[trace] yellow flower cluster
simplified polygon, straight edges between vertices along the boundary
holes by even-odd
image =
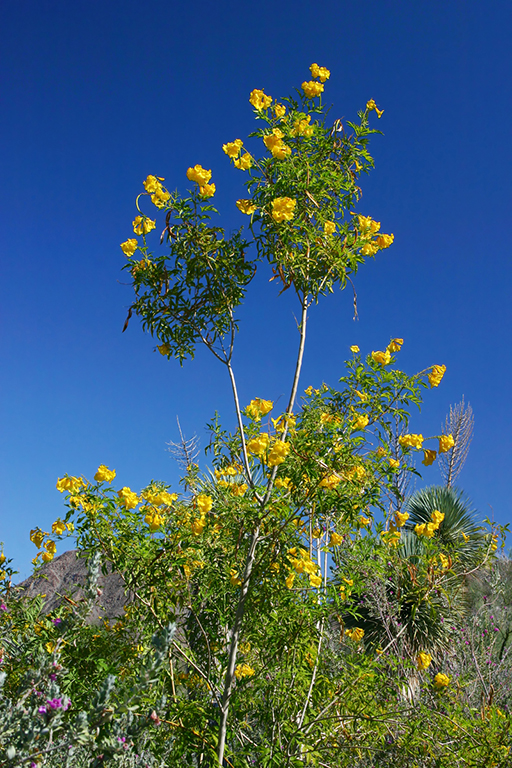
[[[53,560],[56,553],[56,546],[55,542],[48,538],[45,542],[45,537],[49,536],[48,532],[44,532],[39,527],[30,531],[30,540],[35,544],[38,549],[44,548],[44,552],[39,552],[32,561],[35,565],[40,555],[42,558],[43,562],[47,563]],[[65,530],[66,525],[59,520],[52,525],[55,525],[59,528],[63,525]]]
[[[355,354],[360,352],[360,349],[358,345],[353,345],[351,346],[350,347],[350,351]],[[361,397],[361,394],[356,391],[359,396],[363,399],[363,397]]]
[[[396,527],[402,527],[409,518],[409,513],[405,512],[406,513],[400,513],[398,510],[395,514],[395,523]]]
[[[259,111],[269,108],[273,98],[265,94],[263,90],[255,89],[251,92],[249,100],[252,106]]]
[[[206,494],[199,494],[196,499],[196,503],[201,515],[205,515],[212,509],[213,503],[213,498]]]
[[[373,256],[380,249],[384,249],[390,246],[394,240],[394,235],[382,234],[378,236],[375,240],[371,241],[371,239],[380,229],[381,223],[375,221],[369,216],[357,215],[360,232],[360,238],[368,241],[362,248],[361,253],[366,256]]]
[[[345,633],[353,642],[359,643],[363,639],[364,635],[364,629],[357,627],[350,629],[346,629]]]
[[[362,430],[368,425],[369,421],[369,417],[366,413],[362,415],[358,415],[352,422],[352,430]]]
[[[138,247],[138,242],[136,238],[130,238],[124,242],[120,244],[120,246],[124,254],[128,257],[132,257],[134,253]]]
[[[446,365],[434,365],[431,372],[428,377],[429,383],[431,388],[439,386],[440,383],[446,371]]]
[[[280,119],[284,117],[286,113],[286,108],[283,104],[276,103],[274,106],[274,112],[276,119]]]
[[[268,466],[271,467],[277,466],[281,464],[285,461],[288,454],[290,450],[290,444],[283,441],[277,439],[274,442],[268,455],[267,462]]]
[[[250,677],[255,674],[255,670],[246,663],[241,664],[236,666],[235,671],[235,677],[239,680],[245,677]]]
[[[323,478],[319,483],[319,487],[328,489],[329,490],[334,490],[340,482],[341,478],[337,475],[333,473]]]
[[[419,670],[425,670],[430,666],[432,659],[431,655],[423,651],[418,654],[417,659],[417,665]]]
[[[151,488],[143,491],[142,497],[151,504],[158,507],[165,505],[166,506],[171,506],[178,497],[177,493],[170,494],[169,492]]]
[[[437,456],[437,452],[434,450],[428,449],[424,449],[424,458],[422,462],[425,466],[429,466],[432,465],[435,460]]]
[[[273,408],[273,402],[269,400],[265,400],[261,398],[254,398],[247,407],[246,410],[247,415],[252,419],[256,421],[260,421],[262,416],[267,415]]]
[[[164,208],[170,197],[170,193],[164,189],[160,182],[164,180],[163,178],[153,176],[149,174],[143,184],[147,192],[151,195],[151,199],[155,206],[161,209]]]
[[[344,480],[355,482],[363,482],[366,477],[366,471],[363,466],[359,465],[343,471],[342,476]]]
[[[439,439],[439,454],[444,453],[450,450],[454,445],[454,439],[452,435],[442,435]]]
[[[133,230],[135,234],[140,235],[146,235],[151,231],[156,228],[156,220],[154,221],[145,216],[137,216],[133,222]]]
[[[240,139],[236,139],[232,142],[228,142],[222,146],[224,152],[232,159],[237,157],[240,153],[244,143]]]
[[[236,201],[237,208],[243,213],[247,215],[251,215],[257,210],[257,206],[253,202],[252,200],[248,199],[240,199]]]
[[[272,216],[275,221],[279,223],[285,221],[291,221],[294,215],[297,200],[287,197],[280,197],[274,199],[272,202]]]
[[[74,527],[72,523],[67,524],[59,518],[52,524],[52,533],[57,535],[61,535],[67,530],[72,531]]]
[[[256,437],[251,439],[247,444],[247,450],[249,454],[253,454],[257,456],[263,456],[266,452],[269,446],[270,440],[270,436],[266,433],[262,433]]]
[[[421,450],[423,442],[424,439],[422,434],[406,434],[401,436],[400,435],[398,442],[403,447],[412,447]]]
[[[384,111],[385,110],[379,110],[376,105],[375,100],[371,99],[367,102],[366,106],[366,110],[369,111],[375,110],[379,119],[380,119]]]
[[[400,541],[401,535],[400,531],[395,530],[395,526],[393,524],[388,531],[382,531],[381,536],[386,543],[391,545],[397,547]]]
[[[324,90],[324,84],[314,81],[306,81],[302,83],[302,88],[307,99],[311,99],[316,97],[320,95]]]
[[[298,574],[306,573],[309,577],[310,585],[316,588],[320,586],[322,580],[320,575],[318,575],[318,565],[311,560],[308,550],[301,548],[292,547],[288,552],[288,559],[291,565]],[[293,583],[294,573],[291,572],[286,582],[289,589]],[[288,583],[288,579],[290,579],[290,586]]]
[[[116,474],[116,470],[109,470],[107,466],[103,465],[100,465],[97,471],[94,476],[94,479],[98,482],[106,482],[110,483],[115,478]]]
[[[284,159],[291,154],[291,148],[283,142],[284,134],[279,128],[274,128],[271,134],[263,137],[263,141],[265,145],[271,152],[273,157],[280,160]]]
[[[400,464],[400,461],[397,459],[392,458],[388,458],[388,461],[390,468],[394,470],[399,468]]]
[[[118,496],[123,506],[128,510],[135,508],[139,502],[139,499],[136,493],[132,491],[129,487],[124,487],[118,491]]]
[[[291,131],[291,135],[295,137],[301,136],[309,138],[313,135],[314,130],[314,126],[310,126],[311,116],[312,115],[308,115],[303,118],[299,118],[295,120],[294,125]]]
[[[315,62],[309,67],[311,74],[311,76],[316,79],[317,77],[323,84],[330,76],[330,72],[327,68],[323,67],[319,67]]]
[[[331,221],[326,221],[324,224],[324,234],[328,236],[333,234],[336,230],[336,223]]]
[[[275,488],[279,489],[283,488],[286,489],[290,488],[291,484],[291,478],[287,477],[282,478],[278,477],[275,479],[274,486]]]
[[[431,516],[431,521],[427,523],[417,524],[414,529],[416,534],[419,536],[424,536],[428,538],[433,538],[435,531],[439,529],[441,522],[444,520],[445,514],[437,510],[434,510]]]
[[[330,537],[329,546],[331,547],[335,546],[339,546],[342,542],[342,536],[336,532],[332,532]]]
[[[165,516],[155,509],[149,509],[146,513],[144,519],[148,526],[151,533],[155,532],[165,521]]]
[[[200,195],[207,198],[211,197],[215,194],[216,188],[214,183],[209,184],[212,174],[211,170],[207,170],[197,163],[194,167],[189,167],[186,174],[188,179],[195,182],[199,185],[199,191]]]
[[[86,486],[86,481],[83,480],[83,478],[69,477],[59,478],[56,485],[57,490],[61,493],[66,490],[71,492],[72,494],[76,494],[81,488]]]
[[[391,361],[391,354],[400,350],[404,342],[404,340],[400,338],[395,338],[390,341],[385,351],[373,351],[371,355],[373,360],[377,363],[383,365],[383,366],[388,365]]]
[[[450,678],[443,673],[437,673],[434,679],[434,686],[438,691],[448,686],[450,682]]]

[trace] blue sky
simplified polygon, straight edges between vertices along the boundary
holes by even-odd
[[[445,363],[448,371],[439,389],[427,392],[421,416],[414,415],[413,430],[436,435],[449,407],[464,395],[475,411],[475,439],[460,481],[480,512],[506,524],[510,519],[511,406],[510,402],[511,242],[507,229],[511,217],[510,52],[512,8],[509,2],[377,0],[240,4],[72,0],[17,0],[2,9],[2,186],[2,314],[0,537],[23,577],[29,574],[35,550],[28,538],[30,527],[47,527],[65,510],[54,483],[64,472],[92,477],[100,462],[116,469],[118,483],[138,490],[152,478],[177,483],[178,471],[166,450],[166,442],[177,438],[176,414],[188,436],[197,433],[205,445],[204,425],[217,408],[227,426],[234,423],[226,372],[204,351],[182,367],[161,357],[133,318],[127,333],[120,334],[132,295],[120,270],[125,260],[118,244],[131,235],[135,196],[148,173],[164,176],[170,188],[187,189],[186,169],[197,162],[212,170],[218,191],[215,201],[228,231],[244,223],[233,202],[243,194],[242,174],[230,167],[221,143],[246,135],[254,126],[248,95],[254,87],[281,98],[307,78],[312,61],[332,70],[325,92],[334,118],[352,119],[371,97],[385,110],[371,145],[377,168],[364,182],[360,208],[395,235],[395,244],[362,269],[356,279],[360,320],[353,322],[350,293],[337,293],[312,310],[302,384],[337,383],[351,344],[358,343],[364,353],[383,348],[393,335],[405,338],[399,365],[411,373],[434,363]],[[234,362],[244,403],[256,396],[285,401],[295,352],[294,305],[261,275],[254,282],[244,309]],[[435,466],[424,471],[424,484],[440,481]]]

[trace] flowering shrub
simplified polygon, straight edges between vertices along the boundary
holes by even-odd
[[[259,125],[250,152],[238,138],[221,147],[236,171],[246,173],[247,198],[232,202],[249,221],[247,237],[210,225],[216,187],[210,171],[197,164],[182,174],[194,185],[186,197],[166,189],[163,178],[149,175],[143,183],[131,236],[121,244],[135,295],[126,323],[135,312],[165,358],[186,359],[202,342],[227,371],[237,416],[237,430],[229,433],[216,418],[209,424],[212,471],[202,473],[183,445],[186,470],[179,493],[156,481],[140,491],[114,485],[116,471],[101,464],[92,480],[64,476],[56,488],[66,495],[67,513],[46,532],[36,528],[30,536],[45,563],[54,558],[59,538],[73,534],[80,552],[91,560],[89,601],[78,605],[71,595],[56,616],[44,616],[41,600],[31,606],[8,593],[1,622],[5,693],[1,701],[7,726],[0,726],[0,745],[8,764],[50,764],[64,759],[78,764],[243,766],[498,765],[507,757],[509,718],[496,715],[490,703],[479,720],[453,685],[453,672],[445,665],[446,631],[441,625],[454,619],[455,594],[462,589],[469,565],[446,541],[444,513],[435,508],[421,521],[404,510],[399,478],[414,473],[414,453],[423,448],[426,467],[437,457],[430,440],[444,453],[454,446],[453,436],[408,433],[410,408],[420,405],[422,388],[439,385],[446,368],[435,364],[412,376],[396,367],[404,339],[391,339],[384,350],[363,355],[354,344],[338,388],[308,386],[299,399],[299,384],[309,311],[338,286],[343,290],[366,259],[391,246],[394,238],[359,207],[361,174],[374,166],[368,150],[372,113],[383,114],[371,98],[354,122],[328,124],[322,96],[330,71],[314,63],[298,97],[277,101],[255,88],[249,98]],[[300,309],[297,357],[286,406],[278,411],[271,399],[256,397],[242,407],[231,362],[238,329],[235,316],[256,271],[267,262],[282,291],[293,289]],[[101,556],[122,578],[133,599],[122,618],[94,629],[85,621]],[[472,541],[471,570],[487,567],[494,557],[496,530]],[[156,237],[156,221],[140,209],[142,198],[163,221],[163,238]]]

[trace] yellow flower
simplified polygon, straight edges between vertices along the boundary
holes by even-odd
[[[127,257],[131,257],[138,248],[138,242],[136,238],[130,238],[124,242],[120,244],[121,249]]]
[[[434,679],[434,685],[437,690],[440,690],[448,686],[450,681],[449,677],[443,673],[437,673]]]
[[[143,185],[148,193],[152,194],[162,189],[160,182],[164,180],[163,178],[158,178],[153,175],[149,175],[143,183]]]
[[[385,351],[372,351],[371,355],[373,360],[377,363],[383,365],[383,366],[388,365],[391,361],[391,354],[388,349]]]
[[[307,99],[311,99],[316,97],[320,95],[324,90],[323,84],[315,81],[307,81],[302,83],[302,88]]]
[[[358,222],[362,237],[370,237],[378,232],[381,226],[380,222],[375,221],[369,216],[357,215]]]
[[[432,522],[438,525],[443,521],[445,517],[445,513],[442,513],[438,510],[434,510],[431,516],[431,518]]]
[[[376,109],[376,104],[374,100],[375,99],[371,99],[367,102],[366,106],[366,110],[369,111]]]
[[[56,486],[60,493],[66,490],[76,494],[83,485],[85,485],[84,481],[80,478],[70,477],[66,477],[64,478],[58,479]]]
[[[261,398],[254,398],[246,408],[246,412],[250,418],[256,421],[260,421],[261,417],[267,415],[273,408],[273,402],[269,400],[265,400]]]
[[[292,480],[288,477],[284,477],[284,478],[277,477],[275,480],[274,486],[277,488],[283,488],[288,489]]]
[[[430,522],[425,525],[424,534],[427,538],[431,538],[433,537],[435,532],[439,527],[439,523]]]
[[[424,439],[422,434],[406,434],[399,437],[399,444],[403,447],[411,447],[415,448],[419,450],[422,448],[423,440]]]
[[[319,67],[315,62],[309,67],[312,77],[320,79],[322,83],[329,79],[330,75],[330,71],[324,67]]]
[[[60,535],[66,531],[66,525],[59,517],[52,525],[52,533],[59,535]]]
[[[100,465],[97,471],[94,476],[94,479],[98,482],[111,482],[115,478],[116,474],[116,470],[110,470],[104,465]]]
[[[38,528],[30,531],[30,540],[35,544],[38,549],[40,549],[45,536],[46,534]]]
[[[424,523],[422,524],[416,524],[414,528],[416,535],[424,535],[426,524]]]
[[[425,652],[420,652],[417,657],[417,665],[419,670],[425,670],[430,666],[432,659],[431,655]]]
[[[467,543],[468,542],[470,537],[463,532],[461,532],[461,535],[465,543]]]
[[[291,149],[282,140],[285,134],[278,128],[274,128],[272,134],[263,137],[263,141],[266,147],[271,151],[272,155],[278,159],[283,159],[291,153]]]
[[[5,562],[6,558],[5,554],[2,551],[0,554],[0,565],[1,565]]]
[[[192,522],[191,527],[192,532],[196,535],[200,535],[203,531],[206,524],[206,521],[204,517],[200,517],[202,518],[197,518]]]
[[[371,523],[371,519],[361,515],[359,518],[359,522],[361,526],[365,527],[369,525]]]
[[[156,227],[156,222],[144,216],[137,216],[133,222],[133,229],[135,234],[142,235],[140,234],[146,235]]]
[[[240,211],[245,214],[250,215],[257,210],[257,206],[250,200],[245,199],[241,199],[236,202],[237,207]]]
[[[352,430],[362,430],[367,426],[369,422],[369,418],[367,414],[363,414],[365,415],[360,415],[355,418],[352,423]]]
[[[124,487],[118,491],[118,496],[121,502],[126,508],[128,510],[135,508],[139,502],[138,497],[136,493],[131,491],[130,487]]]
[[[146,512],[146,514],[144,518],[144,522],[148,524],[150,532],[153,533],[164,523],[165,519],[163,515],[162,515],[154,509],[151,509]]]
[[[286,108],[283,104],[276,103],[274,106],[274,113],[276,118],[279,119],[285,116],[286,112]]]
[[[249,100],[252,106],[259,111],[269,108],[273,98],[265,94],[263,90],[255,89],[251,92]]]
[[[384,249],[389,247],[394,241],[394,234],[380,234],[376,239],[376,243],[379,249]]]
[[[398,527],[402,527],[409,518],[409,514],[406,512],[401,514],[398,510],[395,514],[395,525]]]
[[[285,580],[286,587],[291,590],[295,578],[295,574],[291,571],[288,576]]]
[[[147,499],[152,503],[157,506],[161,506],[163,505],[167,506],[171,506],[176,499],[178,498],[178,494],[175,493],[171,494],[166,491],[161,491],[154,495],[153,494],[151,498]]]
[[[272,209],[273,207],[272,215],[273,219],[277,222],[290,221],[294,216],[294,211],[296,204],[296,200],[288,197],[280,197],[274,199],[272,202]]]
[[[366,476],[366,472],[364,466],[357,466],[343,472],[343,478],[350,481],[363,482]]]
[[[432,367],[432,371],[429,375],[428,378],[431,388],[439,386],[440,383],[446,371],[446,365],[435,365]]]
[[[268,455],[267,463],[269,467],[277,466],[281,464],[285,461],[290,449],[289,443],[284,442],[280,440],[276,440],[273,445]]]
[[[341,544],[342,540],[342,536],[336,532],[332,532],[330,537],[329,546],[338,546]]]
[[[324,232],[327,236],[331,235],[335,232],[336,228],[336,222],[326,221],[324,224]]]
[[[400,465],[399,459],[389,458],[388,459],[389,464],[392,469],[398,469]]]
[[[291,131],[291,136],[303,136],[308,138],[312,136],[314,131],[314,126],[310,125],[311,116],[307,114],[307,117],[303,118],[299,118],[295,120],[293,129]]]
[[[207,198],[211,197],[215,194],[216,188],[215,184],[213,183],[211,184],[204,184],[206,185],[200,187],[199,190],[200,195]]]
[[[442,553],[439,553],[439,559],[443,568],[448,569],[450,565],[450,561],[448,557]]]
[[[396,338],[391,340],[387,347],[387,350],[393,353],[396,352],[400,351],[402,346],[404,342],[404,340],[399,338]]]
[[[186,174],[188,179],[195,182],[200,186],[204,186],[207,185],[211,178],[212,173],[211,170],[203,169],[201,165],[197,164],[193,167],[189,167]]]
[[[203,494],[199,494],[196,499],[197,506],[202,515],[208,513],[212,509],[213,503],[213,499],[209,495]]]
[[[157,208],[161,209],[165,207],[165,203],[170,199],[170,193],[161,188],[154,192],[156,193],[151,195],[151,199],[153,203]]]
[[[353,629],[346,629],[345,634],[352,640],[357,643],[361,641],[364,636],[364,629],[357,627]]]
[[[261,456],[265,453],[268,448],[270,439],[268,433],[261,433],[260,435],[250,440],[247,444],[247,449],[248,453],[258,455],[256,456]]]
[[[317,588],[321,586],[322,580],[321,576],[313,574],[310,574],[309,577],[310,585],[313,587]]]
[[[377,244],[374,242],[367,242],[361,249],[361,251],[362,255],[367,256],[372,256],[376,254],[379,249]]]
[[[385,110],[380,110],[376,107],[375,106],[375,110],[379,119],[380,119],[384,111]]]
[[[248,153],[246,153],[240,157],[234,160],[234,164],[236,168],[243,170],[248,170],[252,165],[252,156]]]
[[[55,542],[51,540],[47,540],[43,545],[46,551],[53,555],[55,555],[56,551],[56,546]]]
[[[230,583],[234,586],[241,586],[242,583],[237,571],[234,569],[230,569]]]
[[[356,345],[352,345],[350,348],[350,351],[353,353],[358,353],[360,352],[360,348]],[[362,397],[361,399],[363,399]]]
[[[56,647],[56,644],[52,642],[47,642],[49,643],[46,643],[45,647],[48,652],[49,653],[53,653]]]
[[[235,669],[235,675],[238,680],[244,677],[250,677],[255,674],[255,670],[245,663],[237,665]]]
[[[329,490],[334,490],[342,479],[335,474],[330,474],[324,478],[320,481],[319,486],[325,488]]]
[[[231,158],[235,158],[240,154],[243,144],[243,142],[239,139],[237,139],[232,142],[228,142],[222,146],[224,152]]]
[[[433,464],[433,463],[436,458],[437,454],[436,450],[424,449],[424,458],[422,462],[425,466],[429,466]]]
[[[454,445],[454,439],[452,435],[442,435],[439,439],[439,454],[446,452],[451,449]]]

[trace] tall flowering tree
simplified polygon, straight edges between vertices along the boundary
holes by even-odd
[[[409,407],[420,404],[422,386],[438,387],[446,368],[437,364],[411,377],[395,366],[403,341],[397,338],[365,356],[353,345],[338,388],[309,386],[298,395],[309,312],[337,288],[351,286],[360,266],[392,245],[393,239],[360,205],[360,178],[374,167],[367,145],[382,112],[371,99],[354,122],[329,121],[322,97],[331,72],[314,63],[296,96],[277,101],[258,88],[248,97],[258,125],[247,143],[230,136],[222,148],[235,173],[244,173],[247,196],[234,202],[246,227],[230,235],[212,223],[216,186],[211,171],[196,163],[182,174],[193,185],[184,196],[166,189],[164,178],[149,174],[136,201],[133,235],[121,244],[135,296],[127,317],[138,316],[163,356],[181,361],[194,356],[197,344],[204,344],[228,373],[238,425],[232,434],[215,419],[210,423],[212,470],[204,473],[189,459],[180,493],[156,481],[140,491],[114,487],[115,471],[101,464],[93,480],[63,477],[56,486],[68,496],[68,513],[48,532],[36,529],[30,535],[45,562],[53,558],[58,538],[73,531],[82,552],[101,554],[123,578],[135,599],[116,626],[119,661],[117,688],[119,744],[98,740],[97,752],[119,756],[131,744],[141,755],[145,748],[169,764],[188,759],[196,765],[243,766],[355,765],[354,760],[372,760],[391,732],[407,759],[416,759],[423,748],[417,725],[431,716],[419,711],[411,726],[397,719],[397,705],[413,668],[424,683],[432,704],[451,686],[437,647],[398,642],[405,632],[393,615],[380,623],[383,632],[365,633],[376,603],[367,593],[368,580],[383,584],[391,571],[405,572],[402,531],[409,514],[400,511],[398,474],[413,472],[412,454],[420,450],[426,467],[454,444],[450,434],[428,438],[408,432]],[[247,405],[240,402],[232,359],[238,331],[237,312],[257,270],[268,264],[280,291],[294,292],[300,313],[296,359],[285,409],[280,411],[259,392]],[[443,514],[438,510],[406,536],[422,541],[414,565],[414,588],[407,590],[408,611],[436,609],[453,571],[453,556],[443,553]],[[65,634],[63,630],[51,649],[80,669],[85,630],[75,631],[73,646]],[[150,638],[158,627],[164,640],[152,642],[159,654],[150,689],[142,691],[137,669],[150,652]],[[467,735],[468,749],[480,755],[489,745],[483,726]],[[479,550],[479,563],[491,557],[496,542],[489,533]],[[439,754],[439,727],[433,719],[426,739]],[[388,591],[385,598],[399,610],[403,596]],[[143,736],[134,727],[138,717],[147,725]],[[102,719],[97,733],[109,733],[107,719]],[[163,642],[170,662],[162,666]],[[453,755],[454,748],[443,745],[443,755]]]

